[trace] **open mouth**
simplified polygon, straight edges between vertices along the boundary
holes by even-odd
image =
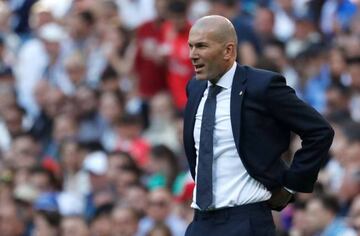
[[[194,65],[196,73],[197,72],[201,71],[204,67],[206,65],[202,64],[197,64],[195,65]]]

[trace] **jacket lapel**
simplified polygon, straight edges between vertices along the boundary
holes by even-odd
[[[194,179],[195,175],[196,156],[195,143],[193,134],[195,122],[195,118],[198,107],[204,92],[207,87],[207,81],[194,81],[192,88],[194,90],[189,93],[188,101],[185,109],[184,126],[184,144],[186,153],[190,166],[191,173]]]
[[[234,139],[237,149],[238,152],[240,156],[240,140],[241,128],[242,106],[245,94],[246,88],[246,70],[243,66],[237,65],[236,71],[234,77],[232,85],[231,97],[230,112],[232,128]]]
[[[189,115],[191,118],[190,126],[191,130],[193,130],[195,122],[195,117],[197,110],[198,107],[204,92],[207,87],[207,81],[199,81],[199,85],[194,86],[196,91],[195,91],[191,93],[189,98],[189,102],[187,106],[187,111]]]

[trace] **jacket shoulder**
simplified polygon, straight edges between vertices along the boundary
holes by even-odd
[[[190,94],[194,91],[195,91],[203,86],[208,82],[203,80],[197,80],[195,77],[193,78],[192,79],[188,81],[186,88],[186,91],[188,98]]]
[[[282,77],[282,75],[278,73],[271,71],[252,67],[248,66],[244,66],[244,68],[246,72],[247,85],[247,89],[254,92],[258,92],[262,93],[263,92],[267,89],[273,79],[276,78]]]
[[[283,76],[279,73],[267,70],[256,68],[248,66],[244,66],[248,79],[251,79],[256,81],[260,81],[264,82],[269,81],[274,77]]]

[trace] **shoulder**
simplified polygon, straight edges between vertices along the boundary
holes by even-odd
[[[285,78],[280,74],[272,71],[266,70],[261,69],[248,66],[243,66],[243,67],[245,71],[247,85],[247,89],[251,91],[258,92],[263,92],[270,87],[271,84],[277,81],[283,82],[285,86],[286,85]]]
[[[198,80],[194,78],[190,80],[189,80],[186,87],[186,94],[188,101],[190,101],[197,97],[199,94],[203,94],[204,90],[206,89],[207,85],[208,82],[204,80]]]
[[[198,89],[207,84],[207,81],[201,80],[197,80],[194,76],[192,79],[188,81],[186,89],[188,93]]]
[[[243,66],[246,71],[246,74],[248,78],[253,80],[265,82],[270,80],[274,77],[282,76],[279,73],[267,70],[256,68],[248,66]]]
[[[188,81],[187,87],[190,89],[195,87],[200,84],[201,81],[195,79],[197,78],[193,77],[192,79]]]

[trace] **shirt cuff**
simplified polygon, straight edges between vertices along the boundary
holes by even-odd
[[[285,187],[284,187],[286,190],[292,194],[293,194],[297,193],[293,190],[289,189]]]

